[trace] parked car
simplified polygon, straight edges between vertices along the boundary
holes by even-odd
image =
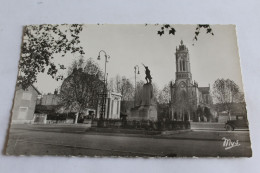
[[[228,131],[234,131],[236,128],[236,130],[239,129],[248,129],[248,121],[246,117],[244,116],[237,116],[236,120],[231,120],[227,121],[227,123],[225,125],[225,129]]]

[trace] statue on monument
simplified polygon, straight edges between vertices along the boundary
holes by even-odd
[[[128,119],[131,120],[139,120],[137,121],[143,120],[158,121],[157,106],[156,100],[153,93],[153,85],[151,84],[152,80],[152,79],[149,68],[143,64],[143,65],[145,68],[145,72],[146,76],[145,78],[147,82],[148,83],[144,84],[141,92],[141,104],[131,109]]]
[[[148,67],[147,65],[146,67],[143,63],[144,68],[145,67],[145,71],[146,77],[145,78],[147,83],[152,83],[152,79],[149,68]]]

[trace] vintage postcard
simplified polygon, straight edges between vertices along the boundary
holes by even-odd
[[[129,157],[251,157],[252,153],[240,65],[235,25],[210,25],[206,24],[190,25],[160,24],[118,25],[102,24],[68,24],[54,25],[45,24],[24,26],[17,82],[11,116],[10,128],[5,151],[7,155],[39,155]]]

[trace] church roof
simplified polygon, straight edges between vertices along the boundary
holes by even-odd
[[[198,87],[199,91],[203,94],[209,94],[210,92],[210,87]]]

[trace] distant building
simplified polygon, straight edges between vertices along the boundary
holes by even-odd
[[[31,85],[25,90],[24,90],[20,87],[16,87],[16,89],[13,107],[12,112],[12,119],[11,123],[16,124],[33,123],[34,119],[34,115],[37,98],[40,93],[33,85]]]
[[[197,82],[192,82],[192,75],[190,65],[190,60],[189,51],[187,47],[183,44],[183,40],[177,49],[175,54],[176,58],[176,74],[175,83],[171,83],[170,87],[171,95],[171,102],[170,109],[171,115],[173,120],[186,121],[199,121],[203,118],[200,110],[204,110],[205,109],[210,110],[212,104],[213,104],[211,95],[210,94],[210,87],[199,87]]]
[[[40,100],[39,105],[57,105],[59,104],[59,100],[60,100],[58,95],[56,94],[46,94],[48,95],[43,95],[41,99]]]

